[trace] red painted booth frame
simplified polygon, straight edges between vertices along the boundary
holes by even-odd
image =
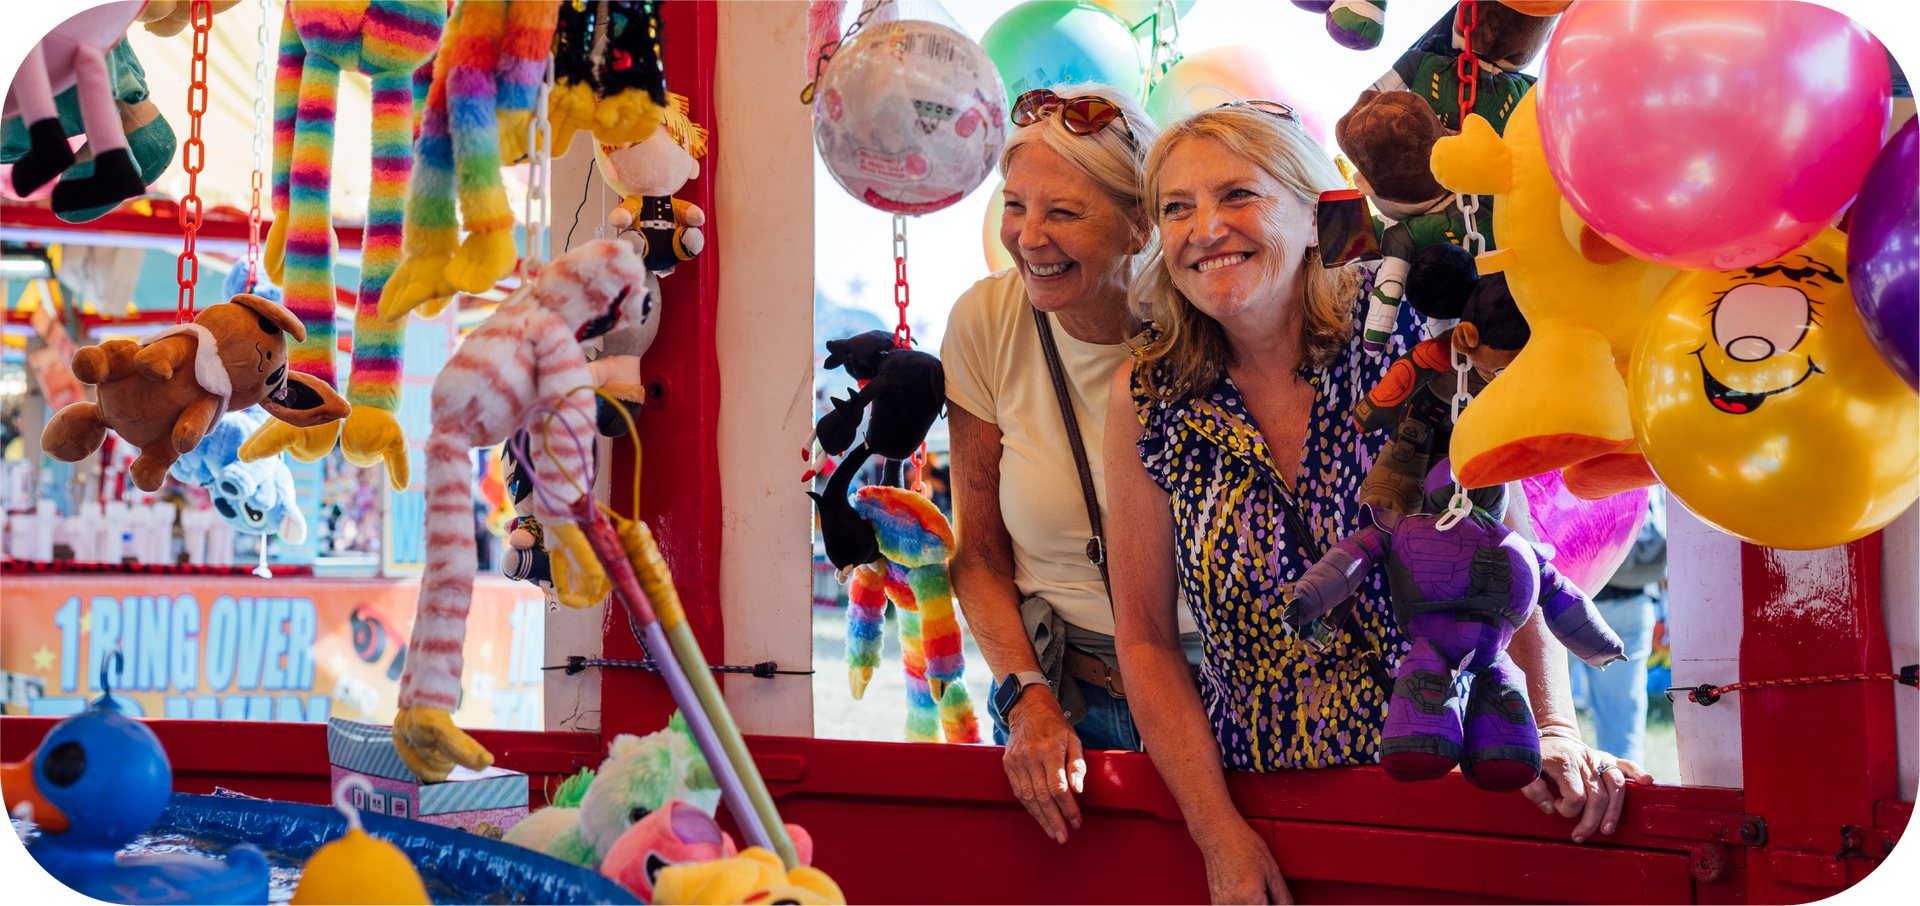
[[[1748,691],[1715,707],[1740,707],[1746,749],[1744,790],[1664,786],[1630,789],[1618,834],[1582,846],[1570,843],[1571,821],[1542,814],[1521,796],[1484,793],[1454,775],[1432,783],[1400,784],[1371,767],[1228,776],[1235,800],[1257,830],[1268,836],[1294,894],[1303,902],[1806,902],[1858,881],[1891,851],[1913,808],[1896,797],[1892,688],[1887,684],[1847,683]],[[1205,902],[1204,866],[1169,794],[1144,754],[1089,752],[1083,826],[1065,846],[1050,843],[1011,796],[995,748],[754,737],[748,740],[786,819],[808,826],[817,844],[816,862],[840,881],[851,902]],[[652,402],[638,429],[645,455],[641,506],[673,571],[697,638],[710,657],[724,650],[719,603],[720,488],[717,448],[720,378],[715,340],[718,276],[728,249],[712,234],[704,253],[663,284],[669,307],[698,316],[668,318],[643,367]],[[1744,547],[1745,629],[1738,679],[1889,669],[1880,609],[1878,535],[1841,548],[1801,554]],[[323,726],[157,720],[152,724],[174,761],[176,790],[204,793],[219,785],[255,795],[318,803],[329,799]],[[601,733],[473,732],[503,766],[527,772],[535,800],[581,766],[598,765],[607,738],[659,729],[673,708],[663,682],[638,670],[603,671]],[[668,84],[690,97],[694,121],[712,124],[719,14],[711,3],[665,3]],[[0,718],[0,760],[23,758],[54,723],[50,718]],[[603,625],[604,657],[636,660],[642,653],[617,609]],[[616,441],[612,502],[624,508],[635,477],[632,445]],[[713,211],[713,164],[680,195]]]

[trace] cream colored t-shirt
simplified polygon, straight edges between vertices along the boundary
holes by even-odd
[[[947,396],[975,416],[998,427],[1002,435],[999,496],[1002,516],[1012,540],[1016,586],[1021,595],[1044,597],[1065,622],[1111,636],[1114,628],[1111,608],[1097,567],[1086,558],[1085,548],[1091,533],[1078,472],[1021,277],[1010,268],[979,281],[957,300],[951,311],[941,350]],[[1076,340],[1049,314],[1104,520],[1111,532],[1103,470],[1103,439],[1110,380],[1132,354],[1127,344],[1097,345]],[[1183,604],[1179,613],[1179,631],[1191,634],[1196,629]]]

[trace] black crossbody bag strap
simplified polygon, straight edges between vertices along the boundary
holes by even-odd
[[[1078,472],[1092,534],[1086,546],[1086,556],[1099,570],[1111,607],[1112,593],[1108,570],[1103,524],[1090,466],[1070,396],[1063,365],[1058,352],[1050,321],[1045,313],[1036,308],[1032,308],[1041,344]]]

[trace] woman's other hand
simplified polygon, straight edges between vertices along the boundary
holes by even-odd
[[[1290,904],[1294,902],[1268,843],[1241,817],[1234,815],[1220,822],[1219,829],[1193,833],[1205,859],[1210,900],[1215,904]]]
[[[1008,716],[1009,732],[1002,763],[1016,797],[1051,838],[1062,845],[1068,841],[1068,829],[1081,827],[1081,815],[1073,794],[1083,792],[1086,766],[1079,738],[1066,719],[1056,698],[1045,684],[1036,684],[1025,689]]]
[[[1542,775],[1521,791],[1547,814],[1557,812],[1564,817],[1579,819],[1570,837],[1577,843],[1584,843],[1596,833],[1611,835],[1617,828],[1628,782],[1651,787],[1654,778],[1635,763],[1589,747],[1578,741],[1558,736],[1541,736]]]

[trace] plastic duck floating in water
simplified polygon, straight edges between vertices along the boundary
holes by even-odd
[[[362,826],[358,812],[348,800],[347,792],[356,786],[372,794],[372,784],[360,776],[344,777],[335,787],[334,806],[347,817],[348,833],[320,848],[308,858],[299,884],[290,902],[295,906],[306,904],[427,904],[431,901],[420,876],[408,856],[395,844],[369,836]]]
[[[185,853],[116,858],[116,852],[157,821],[169,802],[171,766],[158,739],[148,727],[121,714],[108,690],[87,711],[58,722],[26,761],[0,765],[0,782],[9,814],[37,823],[42,833],[27,851],[55,879],[82,894],[103,901],[127,904],[170,903],[235,904],[268,902],[268,863],[259,849],[245,844],[234,847],[224,862]],[[111,659],[118,670],[120,655],[116,650]],[[103,668],[101,686],[105,690],[107,670]]]

